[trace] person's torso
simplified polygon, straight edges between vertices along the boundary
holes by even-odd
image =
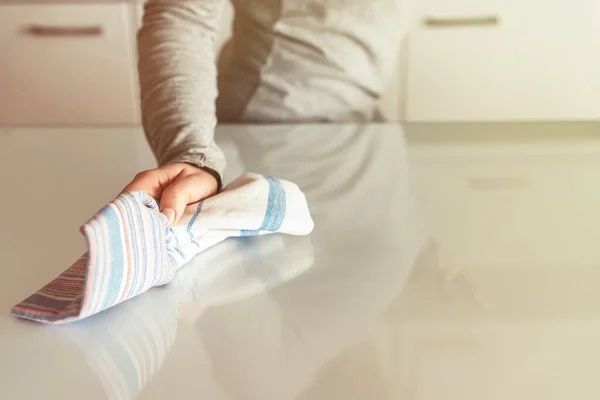
[[[232,39],[224,47],[219,63],[219,98],[216,102],[220,121],[288,122],[309,121],[352,121],[369,119],[394,67],[402,32],[403,0],[232,0],[235,10]]]

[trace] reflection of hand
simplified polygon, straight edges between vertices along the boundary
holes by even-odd
[[[180,220],[187,205],[192,204],[216,194],[218,186],[216,175],[204,169],[185,163],[173,163],[162,167],[142,172],[136,175],[133,181],[124,188],[122,192],[138,190],[145,192],[160,202],[160,210],[167,218],[169,224],[175,224]]]

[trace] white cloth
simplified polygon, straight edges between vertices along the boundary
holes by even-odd
[[[102,209],[80,229],[88,241],[88,252],[56,279],[14,307],[11,312],[18,317],[46,323],[63,323],[84,318],[102,311],[142,293],[153,287],[166,284],[172,280],[175,272],[199,253],[229,237],[252,236],[279,232],[294,235],[305,235],[310,233],[314,226],[305,197],[299,188],[291,182],[254,174],[245,174],[224,188],[222,192],[211,198],[187,207],[177,226],[169,227],[165,216],[159,212],[156,201],[143,192],[130,192],[122,194]]]

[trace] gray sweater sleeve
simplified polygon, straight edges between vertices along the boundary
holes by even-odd
[[[160,165],[175,162],[186,162],[208,169],[220,179],[226,163],[222,150],[214,143],[214,131],[216,124],[215,101],[217,94],[216,75],[216,34],[224,0],[149,0],[145,5],[143,24],[137,35],[138,51],[138,67],[141,92],[142,122],[147,139]]]

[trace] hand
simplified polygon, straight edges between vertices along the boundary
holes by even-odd
[[[218,185],[217,179],[208,171],[186,163],[172,163],[159,168],[145,171],[136,175],[133,181],[124,188],[123,192],[138,190],[143,191],[159,201],[161,211],[167,218],[169,225],[175,224],[180,220],[187,205],[192,204],[216,194]]]

